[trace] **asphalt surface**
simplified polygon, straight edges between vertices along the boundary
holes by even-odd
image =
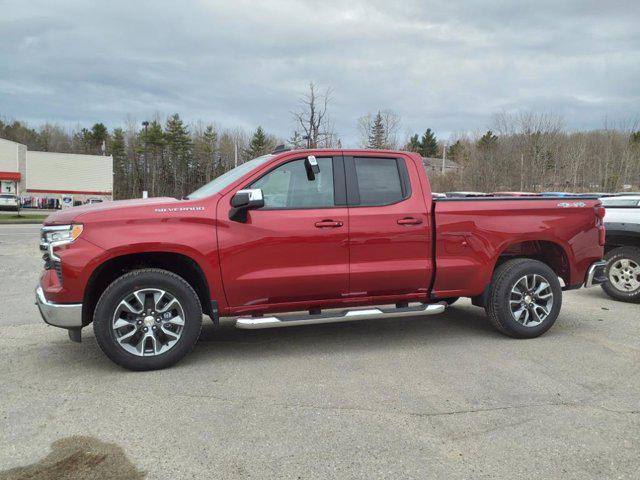
[[[207,320],[196,350],[173,369],[135,374],[117,367],[103,356],[90,329],[85,329],[83,344],[71,343],[64,331],[43,325],[33,304],[33,288],[41,266],[36,226],[4,226],[0,228],[0,416],[0,479],[17,478],[173,478],[341,478],[448,478],[490,478],[637,479],[640,464],[640,306],[612,301],[598,288],[565,293],[561,317],[547,334],[535,340],[512,340],[493,331],[485,321],[483,311],[462,300],[441,316],[382,320],[258,331],[238,331],[229,320],[217,332]]]

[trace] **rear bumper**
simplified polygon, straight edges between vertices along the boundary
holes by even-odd
[[[49,302],[45,297],[42,287],[38,286],[35,293],[36,299],[36,304],[44,321],[50,325],[62,328],[73,329],[82,327],[82,304],[60,304]]]
[[[587,273],[584,285],[585,288],[588,288],[604,283],[607,279],[605,275],[605,269],[607,262],[603,260],[593,263],[588,270]]]

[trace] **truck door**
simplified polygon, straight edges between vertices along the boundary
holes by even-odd
[[[433,275],[430,217],[414,163],[404,158],[373,156],[345,157],[350,229],[349,249],[350,253],[350,297],[365,296],[398,295],[417,293],[427,293]]]
[[[226,195],[218,202],[218,237],[223,284],[229,305],[233,307],[245,307],[343,298],[348,289],[349,250],[348,243],[349,220],[346,204],[346,190],[342,157],[317,157],[317,172],[310,173],[307,157],[282,162],[258,180],[240,189],[261,188],[266,205],[262,208],[249,211],[246,224],[228,220],[231,198],[235,192]]]

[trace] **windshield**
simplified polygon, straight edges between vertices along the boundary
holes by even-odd
[[[198,189],[186,197],[188,199],[200,199],[217,193],[249,172],[253,169],[264,163],[274,156],[269,154],[251,160],[244,163],[221,175]]]

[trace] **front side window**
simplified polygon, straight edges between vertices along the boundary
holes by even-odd
[[[405,198],[405,193],[403,187],[397,160],[394,158],[354,158],[355,170],[356,174],[360,200],[359,206],[379,206],[388,205],[399,202]]]
[[[262,189],[265,204],[264,208],[281,209],[324,208],[334,206],[333,162],[331,158],[317,158],[320,173],[315,174],[315,179],[309,180],[304,159],[295,160],[281,165],[254,182],[249,188],[258,188]]]

